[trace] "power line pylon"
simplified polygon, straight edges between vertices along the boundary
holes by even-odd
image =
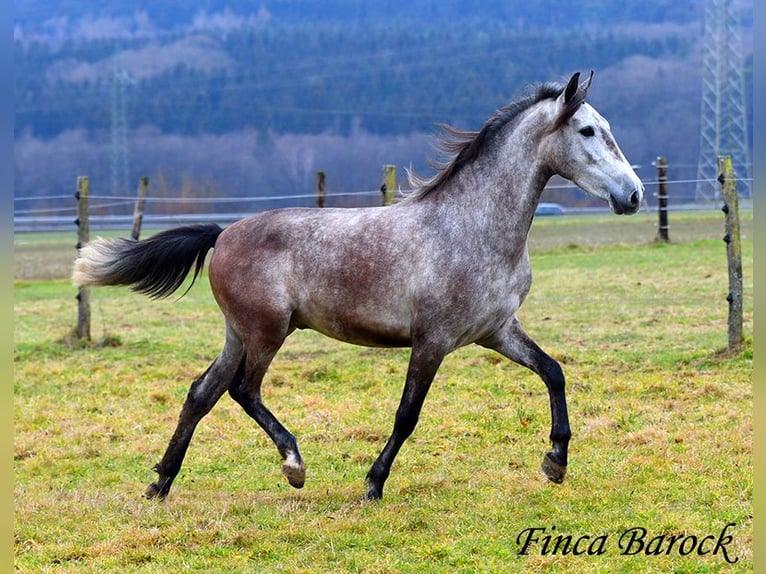
[[[716,181],[718,176],[717,157],[730,154],[738,177],[741,181],[739,192],[742,197],[751,197],[751,165],[748,141],[747,122],[747,112],[744,85],[744,61],[741,54],[741,30],[732,9],[730,0],[705,0],[702,83],[701,134],[696,193],[696,200],[712,200],[720,197],[720,184]]]
[[[111,128],[111,174],[112,194],[116,196],[124,196],[128,194],[128,156],[127,133],[126,87],[134,83],[132,77],[120,66],[118,54],[115,58],[115,64],[110,78],[112,103]]]

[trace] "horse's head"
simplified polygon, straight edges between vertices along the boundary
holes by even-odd
[[[572,181],[586,192],[608,201],[612,211],[618,214],[632,214],[638,211],[642,201],[644,186],[619,148],[611,133],[609,123],[591,106],[584,101],[593,76],[592,72],[584,83],[579,84],[579,73],[574,74],[561,94],[553,103],[555,107],[552,126],[541,143],[541,150],[550,168],[556,173]]]

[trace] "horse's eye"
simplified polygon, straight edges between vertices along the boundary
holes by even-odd
[[[579,133],[585,137],[591,137],[595,135],[595,132],[593,128],[594,127],[588,126],[579,130]]]

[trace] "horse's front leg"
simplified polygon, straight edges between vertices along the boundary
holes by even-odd
[[[483,346],[490,348],[519,364],[528,368],[539,375],[546,385],[549,395],[551,414],[551,426],[550,439],[552,443],[552,450],[545,455],[542,465],[542,470],[553,483],[563,483],[566,471],[569,441],[571,436],[565,393],[565,377],[559,364],[542,350],[525,332],[515,317],[490,338],[478,342]]]

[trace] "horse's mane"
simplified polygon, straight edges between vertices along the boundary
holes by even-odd
[[[408,197],[415,199],[422,198],[441,188],[465,166],[473,162],[487,145],[505,126],[530,107],[546,99],[556,99],[566,87],[561,83],[549,82],[529,87],[523,95],[497,110],[487,121],[479,131],[460,130],[446,124],[439,124],[442,132],[435,146],[438,151],[451,156],[450,160],[445,163],[431,163],[438,173],[429,179],[421,179],[410,171],[409,176],[410,183],[414,191]],[[580,97],[575,97],[555,121],[551,129],[555,130],[573,114],[582,102],[585,94]],[[584,90],[578,90],[578,95]]]

